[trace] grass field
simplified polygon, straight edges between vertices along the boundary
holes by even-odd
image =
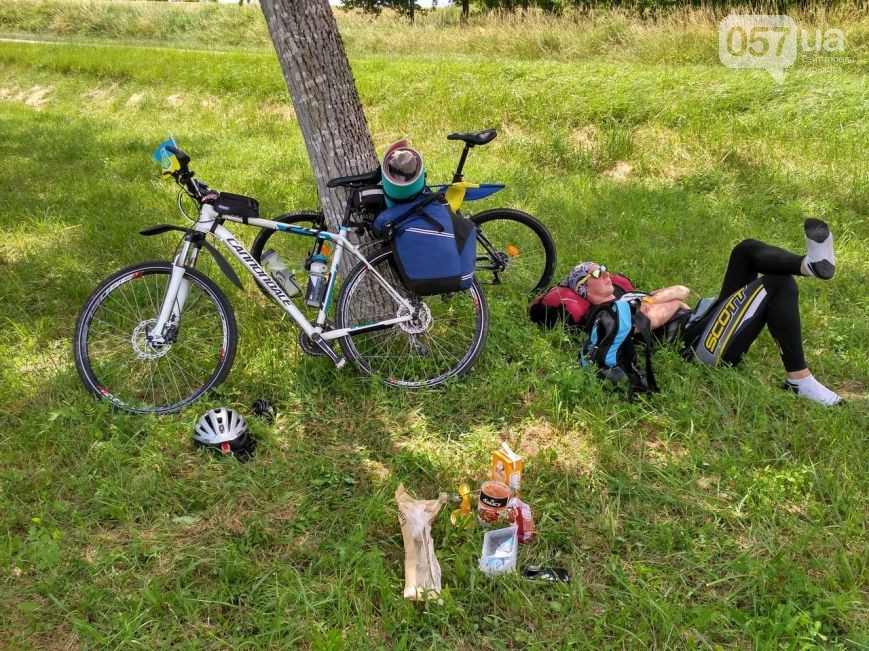
[[[70,338],[78,308],[99,280],[129,262],[170,257],[176,239],[138,237],[140,227],[179,220],[172,191],[148,156],[171,131],[212,186],[258,197],[266,214],[317,206],[311,173],[283,80],[260,19],[247,7],[148,5],[150,32],[139,25],[143,4],[70,5],[11,2],[0,5],[0,33],[63,44],[0,42],[0,315],[0,604],[0,648],[526,648],[866,648],[869,644],[867,513],[869,356],[867,103],[865,46],[869,23],[860,5],[841,9],[851,63],[832,67],[802,61],[779,86],[763,71],[730,71],[718,64],[714,15],[700,11],[650,23],[616,13],[558,28],[544,20],[499,30],[476,18],[481,45],[445,17],[441,36],[431,16],[418,27],[351,16],[339,18],[377,149],[405,134],[425,154],[431,178],[447,178],[459,153],[445,133],[495,126],[499,138],[469,158],[468,178],[509,184],[489,205],[510,205],[535,214],[551,228],[559,248],[558,277],[583,258],[604,261],[646,289],[682,282],[701,295],[716,294],[732,244],[751,236],[801,251],[803,215],[820,215],[835,232],[839,273],[830,283],[799,280],[808,363],[822,381],[846,396],[849,404],[829,411],[779,390],[783,373],[773,341],[764,333],[739,370],[700,368],[666,348],[654,356],[663,394],[635,405],[607,393],[577,362],[577,343],[563,331],[542,332],[526,320],[524,298],[488,292],[493,321],[485,354],[466,378],[439,391],[412,394],[388,389],[301,353],[289,323],[250,285],[230,293],[242,333],[235,368],[217,395],[171,418],[134,417],[113,413],[88,398],[72,366]],[[445,587],[443,606],[403,601],[403,550],[393,494],[399,481],[420,498],[485,478],[490,451],[504,439],[527,457],[524,496],[534,509],[541,539],[520,550],[519,563],[567,566],[575,579],[569,586],[538,586],[512,576],[489,582],[475,569],[483,534],[451,528],[445,508],[433,529]],[[262,447],[247,465],[204,457],[191,449],[191,426],[209,404],[230,404],[245,410],[259,396],[277,402],[276,424],[250,419]],[[86,16],[109,13],[114,19],[87,33]],[[527,43],[559,40],[552,52],[518,43],[519,32]],[[250,38],[228,42],[237,20]],[[812,23],[839,26],[817,10]],[[601,38],[599,49],[585,44],[585,33]]]

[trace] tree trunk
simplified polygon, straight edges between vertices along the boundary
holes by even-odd
[[[327,0],[261,0],[262,9],[281,64],[315,177],[324,213],[330,226],[334,227],[341,221],[346,202],[346,189],[327,189],[326,182],[333,177],[368,172],[378,165],[377,157],[355,84],[332,10]]]
[[[469,16],[469,0],[462,0],[462,4],[461,19],[462,23],[467,23]]]
[[[333,177],[370,172],[379,164],[355,84],[332,10],[327,0],[261,0],[261,5],[283,71],[310,160],[327,223],[334,231],[343,218],[347,196],[346,188],[328,189],[325,184]],[[381,289],[371,289],[366,299],[372,313],[393,306],[392,299]],[[372,252],[366,248],[374,239],[368,235],[350,237],[363,247],[363,255]],[[349,271],[357,263],[354,257],[347,255],[341,272]],[[361,322],[373,320],[362,315]],[[397,284],[399,279],[392,277],[393,284]]]

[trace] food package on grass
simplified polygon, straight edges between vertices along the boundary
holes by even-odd
[[[399,510],[398,514],[405,551],[405,579],[404,598],[415,600],[438,598],[441,588],[441,570],[434,552],[434,546],[431,534],[432,523],[447,499],[447,494],[442,492],[436,500],[416,500],[408,494],[403,484],[399,484],[395,494]]]
[[[491,479],[508,485],[511,491],[515,495],[519,495],[521,484],[521,475],[524,461],[522,457],[511,449],[506,443],[502,443],[500,448],[492,452],[492,468]]]
[[[536,533],[533,514],[530,506],[517,497],[513,497],[508,501],[507,508],[510,522],[515,523],[518,528],[518,542],[524,544],[533,541],[536,537]]]

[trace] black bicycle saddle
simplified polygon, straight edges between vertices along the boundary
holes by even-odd
[[[465,133],[452,133],[447,136],[447,140],[460,140],[471,146],[480,145],[484,145],[494,140],[497,134],[495,129],[487,129],[487,130]]]
[[[377,168],[369,172],[361,174],[334,178],[327,181],[327,188],[333,188],[345,186],[358,186],[378,183],[381,179],[381,170],[378,166]]]

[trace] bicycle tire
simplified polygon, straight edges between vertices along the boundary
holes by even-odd
[[[236,320],[230,303],[214,281],[198,271],[189,268],[184,275],[191,285],[175,341],[164,347],[151,347],[146,337],[148,323],[156,321],[173,268],[172,263],[156,261],[136,264],[116,272],[96,287],[84,304],[77,319],[73,343],[73,351],[76,368],[86,388],[98,398],[110,401],[114,407],[128,412],[162,414],[176,412],[225,380],[234,361],[238,335]],[[202,327],[193,327],[195,317],[200,315],[200,305],[214,305],[215,312]],[[220,322],[219,337],[215,336],[215,318]],[[203,364],[201,359],[213,359],[213,371],[210,362]],[[220,350],[208,350],[218,341]],[[198,363],[198,368],[184,365]],[[174,389],[167,388],[170,379]],[[158,396],[158,384],[163,394]]]
[[[478,227],[477,260],[476,273],[483,284],[502,285],[526,293],[534,293],[548,287],[555,270],[557,259],[556,247],[552,236],[543,224],[531,215],[518,210],[506,208],[495,208],[470,216],[471,221]],[[485,246],[488,241],[494,249],[494,253]]]
[[[392,249],[384,248],[371,255],[367,260],[404,297],[420,301],[422,318],[410,325],[399,324],[389,328],[340,338],[339,342],[346,357],[361,374],[378,376],[388,385],[409,388],[426,388],[441,385],[450,378],[460,376],[469,370],[480,356],[488,334],[489,319],[488,306],[479,283],[475,279],[468,290],[444,295],[417,297],[404,287],[392,258]],[[336,309],[337,328],[347,328],[397,317],[399,308],[361,261],[348,273]]]

